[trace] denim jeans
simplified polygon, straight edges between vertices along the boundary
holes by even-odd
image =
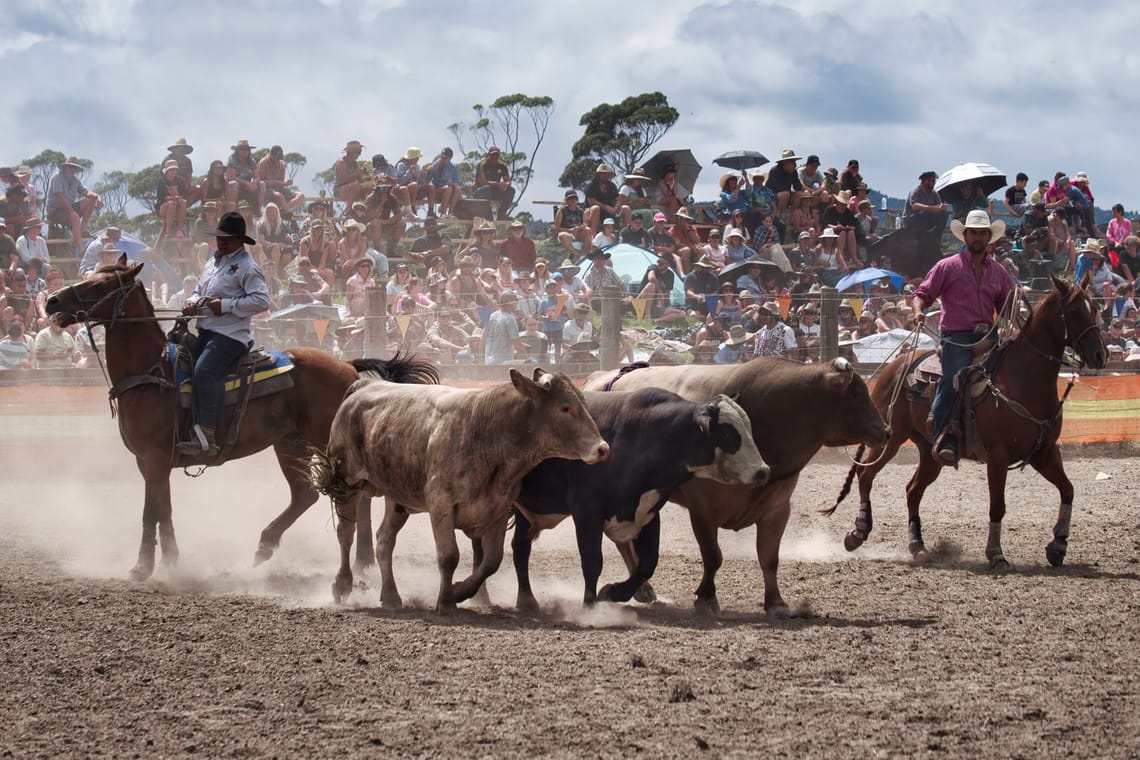
[[[515,195],[515,187],[509,186],[504,190],[500,190],[490,185],[483,185],[476,189],[473,194],[475,198],[500,202],[497,212],[497,215],[500,219],[506,216]]]
[[[207,428],[216,427],[223,394],[222,381],[226,372],[232,369],[238,360],[249,349],[245,345],[231,338],[209,330],[199,329],[199,339],[200,353],[194,368],[193,377],[194,412],[196,423]]]
[[[938,438],[948,425],[955,403],[957,395],[953,387],[954,380],[959,371],[973,363],[973,344],[979,336],[972,331],[958,331],[944,334],[941,341],[942,351],[941,357],[943,374],[937,386],[932,406],[934,440]]]

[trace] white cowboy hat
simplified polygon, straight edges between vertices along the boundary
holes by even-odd
[[[1006,228],[1005,222],[999,219],[992,222],[985,210],[973,210],[968,213],[964,223],[956,219],[951,222],[951,231],[956,238],[965,242],[964,233],[965,229],[988,229],[991,233],[990,239],[994,240],[1001,237],[1004,233]]]

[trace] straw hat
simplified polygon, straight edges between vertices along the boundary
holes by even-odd
[[[569,274],[572,276],[576,275],[580,272],[580,268],[568,257],[559,265],[559,271],[565,273],[570,270]]]
[[[678,210],[674,214],[675,218],[682,219],[689,221],[693,221],[693,218],[684,207]]]
[[[710,258],[706,255],[699,258],[693,265],[695,267],[713,270],[717,268]]]
[[[735,237],[740,238],[742,241],[744,238],[742,231],[738,228],[730,228],[728,232],[725,234],[725,238],[727,239]]]
[[[965,229],[989,229],[991,233],[990,240],[999,238],[1004,234],[1006,226],[1004,221],[1000,220],[991,221],[986,211],[978,209],[969,212],[964,223],[956,219],[951,222],[951,231],[956,238],[964,242]]]
[[[730,328],[728,338],[723,342],[727,346],[733,347],[747,343],[755,338],[755,333],[751,332],[746,332],[742,325],[734,325]]]
[[[651,179],[646,173],[645,169],[642,167],[636,167],[632,173],[624,175],[624,180],[636,180],[651,181]]]
[[[787,148],[782,150],[780,156],[777,160],[777,162],[781,162],[791,160],[799,160],[803,157],[797,154],[796,154],[794,150]]]
[[[366,147],[357,140],[349,140],[343,149],[343,153],[354,152],[360,152]]]
[[[66,160],[60,163],[59,166],[64,167],[74,168],[81,171],[84,167],[79,163],[79,159],[73,156],[69,156]]]
[[[231,150],[236,151],[242,148],[250,149],[252,151],[256,146],[250,145],[249,141],[245,139],[239,139],[236,143],[237,144],[229,146]]]
[[[598,165],[595,171],[595,174],[607,174],[613,177],[614,173],[613,170],[604,162]]]
[[[851,191],[847,190],[843,190],[836,194],[835,198],[835,202],[845,205],[849,204],[852,197]]]
[[[724,191],[727,182],[731,179],[739,179],[740,175],[734,172],[730,172],[722,175],[719,180],[719,185],[722,191]]]
[[[193,147],[188,144],[185,137],[179,137],[172,145],[168,146],[168,151],[172,153],[177,151],[181,151],[185,154],[189,154],[193,152]]]
[[[412,160],[420,158],[422,155],[422,151],[417,147],[412,146],[407,149],[402,159],[405,160]]]

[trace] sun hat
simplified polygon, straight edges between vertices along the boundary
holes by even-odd
[[[858,208],[873,208],[873,205],[871,201],[867,199],[863,199],[858,203]]]
[[[525,225],[520,219],[515,219],[509,224],[509,229],[525,229]]]
[[[574,306],[574,312],[577,314],[588,314],[592,313],[592,309],[589,303],[579,303]]]
[[[839,302],[837,309],[845,309],[843,308],[854,310],[852,303],[849,299],[845,298]]]
[[[356,261],[355,266],[359,268],[366,265],[373,269],[375,263],[369,257],[365,256],[366,257],[362,257]]]
[[[794,150],[787,148],[782,150],[779,158],[776,162],[781,162],[789,160],[799,160],[803,157],[797,154],[796,154]]]
[[[246,234],[246,223],[241,214],[235,211],[231,211],[226,213],[220,218],[213,237],[220,238],[241,237],[244,243],[252,245],[256,244],[256,240]]]
[[[829,167],[825,170],[824,175],[833,179],[837,178],[839,173],[837,168],[833,167]]]
[[[951,222],[951,231],[956,238],[964,242],[965,229],[989,229],[991,233],[991,239],[998,239],[1004,234],[1006,226],[1004,221],[999,219],[991,222],[989,215],[983,210],[977,209],[969,212],[964,223],[956,219]]]
[[[408,148],[402,158],[404,160],[412,160],[420,158],[422,155],[422,151],[417,147],[412,146]]]
[[[764,311],[773,316],[780,316],[780,308],[778,302],[770,301],[761,305],[760,310]]]
[[[495,232],[495,228],[493,223],[489,221],[483,221],[479,226],[475,228],[475,232]]]
[[[677,210],[674,214],[675,218],[684,219],[688,221],[693,221],[693,217],[689,214],[685,208],[682,208]]]
[[[819,236],[821,240],[824,239],[838,239],[838,235],[834,229],[830,227],[828,227],[823,230]]]
[[[59,166],[64,167],[68,167],[77,169],[82,170],[84,167],[79,163],[79,159],[73,156],[69,156],[66,160],[60,163]]]
[[[730,238],[737,237],[743,240],[744,236],[742,232],[739,228],[733,228],[729,229],[727,233],[725,234],[725,238]]]
[[[885,313],[889,311],[898,311],[898,307],[896,303],[890,301],[886,301],[880,309],[880,313]]]
[[[767,178],[767,174],[759,171],[755,171],[750,174],[749,178],[754,181],[759,177],[760,183],[765,182]]]
[[[589,252],[585,257],[591,260],[599,260],[603,259],[608,260],[612,258],[612,254],[609,252],[599,248],[595,248]]]
[[[932,170],[928,170],[921,173],[918,178],[921,182],[928,179],[937,179],[937,173]]]
[[[746,332],[742,325],[732,325],[729,331],[729,335],[724,342],[726,346],[734,347],[749,342],[755,338],[755,333],[751,332]]]
[[[189,145],[185,137],[180,137],[171,145],[167,148],[169,152],[174,152],[180,150],[185,154],[193,153],[193,147]]]
[[[695,267],[713,270],[717,268],[707,255],[699,258],[693,265]]]
[[[1077,172],[1072,181],[1075,183],[1088,183],[1089,179],[1086,172],[1082,171]]]
[[[113,243],[105,243],[98,253],[103,254],[122,254],[126,252],[119,248]]]
[[[643,167],[636,167],[632,173],[624,175],[625,180],[637,180],[650,181],[651,178],[647,175]]]
[[[165,162],[162,168],[163,173],[172,169],[176,171],[180,168],[177,161],[172,159]]]
[[[256,146],[250,145],[249,141],[245,139],[241,139],[236,142],[236,144],[229,147],[231,150],[236,151],[242,148],[253,150]]]
[[[595,170],[595,174],[599,174],[606,173],[604,174],[614,175],[613,170],[604,162],[599,164]]]
[[[580,272],[580,268],[568,257],[566,257],[559,267],[559,272],[564,272],[567,270],[572,270],[571,276],[576,275]]]
[[[656,212],[653,218],[654,222],[662,221],[663,222],[668,220],[665,214],[661,212]]]
[[[42,227],[43,221],[38,217],[34,216],[26,219],[23,229],[25,230]]]
[[[740,175],[734,172],[730,172],[722,175],[719,180],[719,185],[722,191],[724,190],[727,182],[731,179],[739,179]]]
[[[852,195],[849,190],[842,190],[834,196],[834,202],[839,203],[846,205],[850,202]]]

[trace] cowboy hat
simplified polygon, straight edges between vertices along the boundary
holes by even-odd
[[[114,243],[105,243],[99,251],[100,254],[122,254],[126,252],[122,249],[118,248]]]
[[[422,151],[417,147],[412,146],[407,149],[402,159],[405,160],[411,160],[420,158],[422,155]]]
[[[644,167],[638,167],[634,169],[632,173],[623,175],[626,180],[636,180],[651,181],[651,179],[646,173]]]
[[[585,255],[587,259],[594,260],[598,260],[603,259],[608,260],[612,258],[612,254],[609,252],[599,248],[595,248]]]
[[[186,138],[180,136],[172,145],[168,146],[168,151],[172,153],[180,149],[185,154],[193,153],[193,147],[188,144]]]
[[[820,239],[837,239],[838,235],[832,227],[828,227],[823,230],[819,236]]]
[[[770,315],[780,317],[781,311],[778,303],[773,301],[764,303],[760,307],[760,311],[766,312]]]
[[[14,173],[16,177],[27,177],[32,175],[32,169],[26,165],[22,165],[17,167]]]
[[[713,270],[717,269],[716,265],[712,261],[707,255],[701,257],[692,265],[695,267]]]
[[[170,159],[163,164],[162,171],[164,173],[167,171],[172,169],[177,171],[179,168],[178,162],[174,159]]]
[[[898,311],[898,307],[896,303],[888,301],[889,302],[884,303],[880,310],[880,313],[885,313],[889,311]]]
[[[357,140],[349,140],[341,151],[347,153],[353,151],[362,151],[366,147]]]
[[[849,190],[842,190],[835,195],[834,201],[841,204],[846,205],[850,202],[852,195]]]
[[[788,148],[781,151],[780,157],[777,159],[777,163],[789,160],[799,160],[803,157],[797,154],[796,154],[794,150]]]
[[[607,164],[603,162],[598,165],[595,171],[595,174],[599,174],[606,173],[604,174],[614,175],[613,171]]]
[[[744,236],[742,232],[739,228],[733,228],[729,229],[727,233],[723,236],[727,239],[733,237],[737,237],[743,240]]]
[[[475,267],[474,259],[469,255],[461,256],[456,265],[461,268],[466,267]]]
[[[852,303],[849,299],[845,298],[840,301],[837,309],[842,309],[846,308],[854,311]]]
[[[674,214],[675,218],[682,219],[689,221],[693,221],[693,218],[684,207],[678,210]]]
[[[729,179],[734,179],[739,180],[740,176],[739,174],[733,172],[729,172],[722,175],[719,180],[718,183],[722,191],[725,190],[725,186]]]
[[[33,216],[26,220],[23,229],[25,230],[42,227],[43,221],[38,217]]]
[[[236,151],[242,148],[253,150],[256,146],[250,145],[248,140],[244,139],[239,139],[236,144],[231,146],[230,150]]]
[[[475,232],[495,232],[495,227],[493,223],[489,221],[484,220],[475,228]]]
[[[733,325],[729,331],[729,335],[723,343],[727,346],[734,347],[749,342],[755,338],[755,333],[751,332],[746,332],[742,325]]]
[[[252,245],[256,244],[256,241],[246,233],[246,223],[241,214],[235,211],[230,211],[221,216],[213,237],[220,238],[241,237],[244,243]]]
[[[559,267],[559,271],[573,270],[573,275],[580,273],[580,269],[568,256],[561,264]]]
[[[492,145],[488,148],[487,153],[488,156],[493,155],[497,155],[501,154],[501,149],[497,146]]]
[[[1006,226],[1004,221],[1000,220],[991,221],[986,211],[977,209],[969,212],[964,223],[956,219],[951,222],[951,231],[956,238],[965,242],[964,234],[966,229],[990,229],[990,239],[998,239],[1004,234]]]
[[[592,313],[592,309],[589,303],[579,303],[574,306],[574,312],[577,314],[583,314],[587,315]]]
[[[70,156],[65,160],[58,165],[62,167],[67,167],[74,168],[80,170],[84,168],[79,162],[78,157]]]
[[[568,346],[568,351],[573,351],[586,352],[595,350],[599,347],[597,341],[590,339],[580,338],[572,344]]]

